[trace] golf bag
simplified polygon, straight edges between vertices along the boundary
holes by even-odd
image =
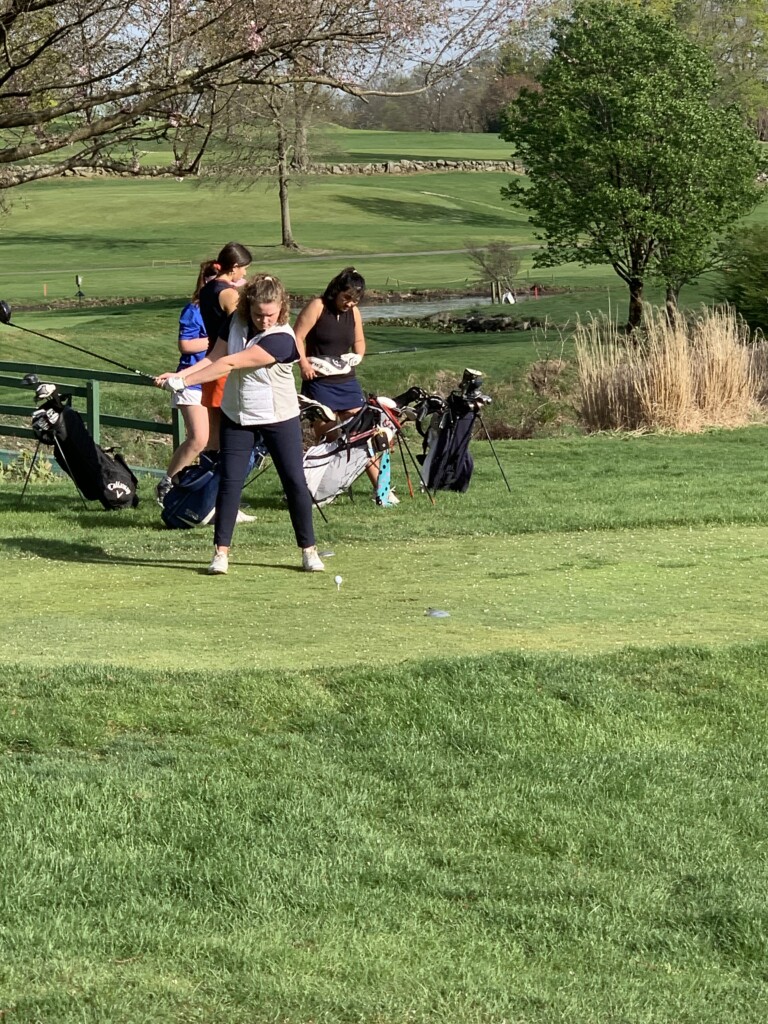
[[[468,489],[474,468],[474,463],[468,447],[482,406],[491,402],[491,398],[481,392],[482,376],[477,370],[465,369],[461,382],[446,398],[429,394],[419,388],[412,388],[394,400],[402,409],[405,417],[414,421],[423,441],[422,454],[416,457],[421,464],[423,483],[432,490],[446,489],[464,493]]]
[[[45,399],[44,404],[32,415],[32,428],[38,440],[53,447],[54,458],[63,471],[72,479],[82,496],[88,500],[98,500],[107,511],[137,506],[139,502],[137,495],[137,479],[121,455],[111,450],[102,449],[91,437],[80,414],[71,407],[71,397],[59,394],[54,384],[42,383],[35,389],[38,400]]]
[[[174,484],[163,499],[161,517],[168,529],[186,529],[210,524],[214,519],[220,480],[220,470],[218,453],[203,452],[200,456],[198,464],[187,467],[179,473]],[[259,442],[252,450],[248,470],[249,474],[262,467],[268,456],[266,448]]]
[[[389,466],[389,448],[400,430],[400,423],[395,413],[396,406],[390,399],[369,396],[365,406],[357,413],[330,431],[327,440],[309,448],[304,455],[304,471],[309,491],[318,507],[327,504],[340,494],[347,491],[373,460],[381,456],[380,471],[380,483],[376,490],[375,498],[378,504],[387,507],[396,503],[391,492]],[[308,413],[305,406],[302,413]]]

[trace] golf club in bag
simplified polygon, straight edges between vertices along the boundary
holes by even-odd
[[[101,448],[91,437],[81,416],[71,405],[71,396],[60,394],[55,384],[41,381],[33,373],[23,377],[23,383],[34,389],[36,398],[42,405],[32,414],[32,429],[38,441],[38,452],[40,444],[52,445],[55,461],[73,481],[83,500],[99,501],[106,511],[138,506],[139,500],[137,494],[137,480],[130,468],[119,453]]]
[[[318,507],[328,504],[341,493],[348,492],[354,482],[374,460],[379,460],[379,474],[374,498],[381,507],[389,507],[398,503],[391,490],[391,460],[390,451],[396,439],[401,443],[401,426],[395,402],[388,398],[368,396],[366,403],[359,412],[331,429],[326,435],[327,439],[309,448],[304,454],[304,471],[309,491]],[[301,396],[302,418],[310,420],[318,419],[328,422],[336,421],[333,412],[323,405]],[[419,465],[413,459],[417,474]]]
[[[396,404],[401,408],[404,418],[413,420],[423,440],[422,453],[419,457],[424,482],[435,490],[451,490],[463,493],[468,489],[474,469],[474,462],[468,447],[477,421],[481,424],[507,488],[512,491],[481,414],[481,408],[493,400],[482,392],[483,374],[467,367],[458,386],[445,398],[439,395],[431,395],[416,386],[395,399]]]

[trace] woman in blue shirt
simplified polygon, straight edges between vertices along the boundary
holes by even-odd
[[[156,491],[158,502],[162,505],[165,496],[172,486],[172,478],[183,469],[193,463],[208,444],[209,432],[209,422],[208,411],[201,404],[201,384],[187,386],[183,391],[172,396],[172,407],[179,408],[185,425],[185,439],[173,453],[165,475],[157,486]],[[204,285],[215,278],[218,272],[214,261],[206,261],[201,264],[197,283],[190,302],[183,309],[179,318],[178,348],[181,354],[176,372],[191,368],[205,356],[209,343],[199,306],[199,294]]]

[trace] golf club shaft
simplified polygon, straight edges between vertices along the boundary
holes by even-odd
[[[90,357],[95,358],[150,380],[154,381],[154,376],[107,357],[90,351],[81,347],[27,327],[21,326],[14,322],[8,321],[6,325],[53,342],[77,351]]]
[[[420,350],[414,346],[409,348],[399,348],[367,353],[366,357],[368,358],[378,356],[389,354],[412,353]]]

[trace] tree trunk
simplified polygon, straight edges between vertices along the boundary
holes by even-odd
[[[289,199],[289,182],[288,149],[285,133],[281,126],[278,126],[277,137],[278,169],[278,186],[281,216],[282,243],[283,247],[297,250],[298,246],[293,237],[291,225]]]
[[[303,173],[307,172],[309,162],[308,136],[306,123],[299,123],[296,127],[294,153],[292,161],[292,167],[297,171]]]
[[[678,301],[680,288],[667,281],[666,288],[665,307],[667,320],[670,324],[674,324],[677,320],[679,313],[679,305]]]
[[[642,278],[631,278],[629,282],[630,297],[629,301],[628,322],[627,326],[629,331],[635,330],[641,324],[643,309],[643,289],[644,283]]]

